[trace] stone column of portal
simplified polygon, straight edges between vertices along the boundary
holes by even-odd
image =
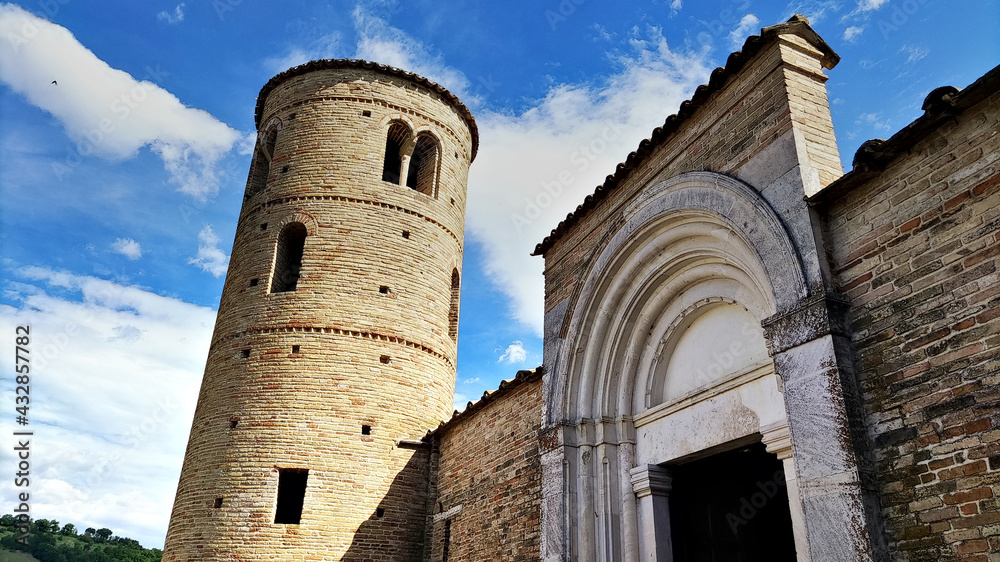
[[[632,484],[637,500],[640,560],[652,562],[669,562],[673,561],[669,507],[669,494],[672,487],[672,480],[667,469],[656,465],[648,465],[634,468],[630,471]]]
[[[777,374],[781,377],[786,411],[795,461],[794,465],[807,533],[810,556],[814,560],[853,562],[885,559],[884,542],[879,524],[878,500],[863,483],[870,475],[866,473],[866,457],[856,446],[865,442],[865,436],[859,433],[857,390],[849,350],[845,348],[849,325],[846,315],[846,304],[823,294],[805,299],[793,309],[766,319],[763,323]]]
[[[800,562],[809,562],[811,558],[809,552],[805,523],[805,517],[799,492],[794,459],[792,453],[791,436],[786,421],[761,427],[762,440],[768,452],[774,454],[782,461],[788,499],[797,559]]]

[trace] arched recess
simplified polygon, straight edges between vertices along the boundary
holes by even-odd
[[[387,131],[383,164],[382,180],[393,184],[400,185],[403,174],[404,157],[408,156],[407,150],[413,150],[410,146],[412,135],[411,129],[405,122],[394,120],[389,123]]]
[[[738,180],[712,172],[692,172],[649,187],[623,209],[624,221],[595,259],[566,313],[563,340],[544,390],[551,406],[546,412],[546,425],[562,424],[566,446],[562,451],[566,469],[562,474],[566,514],[557,520],[579,522],[579,527],[563,529],[570,540],[570,557],[635,560],[639,536],[632,470],[643,445],[636,417],[680,407],[715,388],[767,376],[771,389],[777,388],[759,321],[794,305],[807,291],[800,259],[781,221],[758,193]],[[777,390],[767,395],[766,412],[748,412],[736,434],[760,432],[763,425],[784,421],[784,407]],[[713,330],[731,339],[708,348],[708,353],[740,349],[733,357],[707,358],[698,354],[712,338]],[[697,370],[707,371],[713,360],[721,364],[712,374],[702,377]]]
[[[301,222],[291,222],[282,228],[276,242],[270,293],[292,292],[296,290],[301,273],[302,261],[307,233],[306,227]]]
[[[457,341],[459,316],[460,292],[460,275],[456,267],[453,271],[451,279],[451,289],[449,313],[449,335],[453,341]]]
[[[415,143],[408,167],[406,186],[426,195],[437,198],[436,188],[441,149],[439,140],[428,132],[421,132],[416,136]]]
[[[245,194],[245,200],[264,190],[266,187],[272,161],[277,143],[278,133],[282,127],[280,119],[274,118],[259,132]]]

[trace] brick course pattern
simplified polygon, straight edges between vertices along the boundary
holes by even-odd
[[[899,560],[988,560],[987,552],[1000,552],[1000,415],[1000,263],[1000,94],[994,94],[949,120],[869,180],[832,202],[822,216],[836,289],[850,295],[852,321],[869,432],[876,449],[881,500],[893,557]]]
[[[261,141],[253,162],[165,546],[164,560],[422,560],[430,450],[418,441],[452,413],[457,342],[448,331],[457,319],[452,284],[461,271],[467,174],[475,149],[475,126],[463,105],[441,89],[401,71],[350,61],[322,61],[281,74],[264,88],[258,114]],[[392,121],[403,121],[413,133],[429,131],[440,143],[433,169],[437,190],[429,195],[381,180],[387,132]],[[278,474],[280,468],[309,469],[300,524],[274,524]],[[271,292],[276,270],[287,269],[293,260],[276,249],[279,233],[298,222],[306,229],[301,268],[295,290]]]
[[[436,455],[436,471],[432,472],[437,489],[430,529],[429,561],[441,562],[444,558],[446,520],[449,528],[447,560],[461,561],[488,560],[518,561],[539,559],[541,486],[539,443],[542,397],[541,370],[520,372],[515,380],[504,382],[496,393],[487,396],[438,430],[432,437]]]

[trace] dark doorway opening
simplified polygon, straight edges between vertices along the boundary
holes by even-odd
[[[767,453],[762,443],[755,444],[676,466],[671,466],[670,519],[674,558],[678,562],[776,562],[796,560],[790,513],[782,463],[775,455]]]

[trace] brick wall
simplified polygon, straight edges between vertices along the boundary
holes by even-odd
[[[1000,266],[1000,133],[1000,95],[994,93],[929,135],[861,187],[855,188],[823,210],[825,234],[836,288],[851,296],[855,348],[858,353],[868,430],[875,446],[881,499],[889,540],[897,560],[987,560],[986,553],[1000,551]]]
[[[438,430],[434,440],[439,455],[436,476],[438,492],[431,521],[429,560],[435,562],[443,560],[446,521],[450,520],[449,561],[500,560],[537,560],[539,555],[541,490],[538,439],[541,420],[541,371],[535,372],[521,371],[515,380],[503,383],[500,389]]]
[[[255,191],[252,171],[238,226],[165,547],[164,560],[273,560],[419,560],[423,557],[429,452],[418,441],[452,413],[457,346],[449,331],[454,319],[452,277],[461,270],[467,171],[474,148],[472,125],[453,100],[415,78],[347,63],[284,76],[262,99],[260,124],[265,133],[279,126],[266,185]],[[436,191],[430,195],[381,180],[389,122],[405,120],[413,130],[432,131],[440,142]],[[274,524],[278,474],[280,468],[309,469],[300,524]],[[277,241],[285,226],[298,223],[306,228],[300,275],[294,291],[269,293],[274,270],[289,269]]]

